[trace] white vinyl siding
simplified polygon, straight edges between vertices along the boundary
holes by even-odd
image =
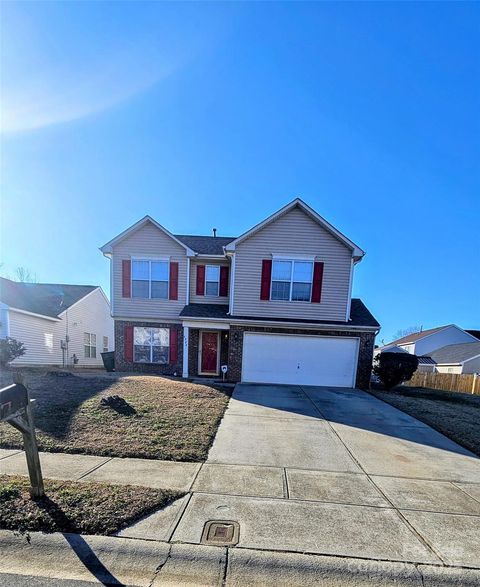
[[[191,260],[190,271],[190,303],[228,304],[228,296],[202,296],[196,294],[197,266],[200,265],[208,266],[206,265],[215,266],[225,266],[229,267],[228,262],[226,260],[211,260],[209,259],[204,261],[200,260]],[[230,286],[230,278],[229,280],[229,288]]]
[[[14,338],[25,345],[26,350],[26,354],[16,359],[12,364],[19,365],[61,365],[62,357],[62,353],[60,347],[61,333],[61,322],[57,322],[34,316],[23,314],[10,309],[9,313],[10,325],[10,337]],[[82,333],[82,345],[83,343],[83,331]]]
[[[472,342],[479,342],[476,338],[457,327],[453,325],[427,336],[426,337],[415,342],[415,348],[413,352],[418,356],[427,354],[448,345]]]
[[[234,301],[234,316],[256,316],[345,321],[350,292],[349,293],[352,251],[299,208],[294,208],[239,244],[236,250],[236,267]],[[278,256],[288,258],[289,254],[297,258],[304,256],[324,263],[321,303],[260,300],[262,260]]]
[[[187,261],[185,249],[162,231],[152,224],[148,223],[114,246],[112,259],[113,283],[113,300],[114,316],[119,317],[126,317],[139,319],[146,318],[177,318],[185,305],[186,293],[186,275]],[[178,285],[178,300],[161,299],[127,298],[122,297],[122,260],[133,258],[151,257],[168,257],[171,262],[178,262],[179,266]]]

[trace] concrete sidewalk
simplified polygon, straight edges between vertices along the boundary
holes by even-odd
[[[202,463],[191,463],[130,458],[114,458],[72,454],[41,452],[40,457],[43,475],[46,478],[63,480],[109,482],[115,484],[126,484],[174,490],[185,492],[189,491]],[[24,451],[18,450],[0,449],[0,474],[19,475],[28,475]]]

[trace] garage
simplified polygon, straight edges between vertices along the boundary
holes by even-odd
[[[309,385],[340,387],[354,387],[358,355],[359,338],[278,334],[266,334],[245,332],[243,346],[242,373],[242,381],[246,382]]]

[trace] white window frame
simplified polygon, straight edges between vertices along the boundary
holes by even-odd
[[[279,257],[275,256],[272,260],[272,276],[270,280],[270,301],[277,302],[311,303],[313,288],[313,283],[314,261],[312,258],[288,257]],[[309,300],[292,300],[293,287],[293,283],[307,283],[309,282],[293,281],[294,267],[295,263],[309,263],[312,267],[312,277],[310,283],[310,296]],[[273,266],[275,262],[291,262],[290,279],[288,280],[273,279]],[[287,299],[272,299],[273,281],[277,282],[288,283],[290,284],[288,301]]]
[[[103,352],[108,352],[109,341],[109,337],[105,335],[103,337]]]
[[[141,257],[131,257],[131,276],[130,283],[131,289],[130,293],[131,299],[144,299],[165,300],[169,300],[170,282],[170,257],[153,257],[143,256]],[[167,263],[168,268],[167,275],[167,295],[165,298],[155,297],[152,298],[151,292],[152,288],[152,274],[151,270],[152,266],[152,262],[163,262]],[[133,275],[133,262],[149,262],[149,276],[148,280],[149,286],[148,291],[148,297],[143,297],[133,296],[133,282],[136,281],[147,281],[147,280],[134,280]]]
[[[220,265],[207,265],[209,264],[205,265],[205,278],[204,295],[207,297],[219,297],[220,285]],[[214,268],[218,270],[218,279],[216,282],[211,280],[207,280],[207,276],[208,270],[209,267]],[[217,283],[217,293],[215,294],[207,294],[207,282],[212,283]]]
[[[97,347],[96,342],[96,333],[92,333],[84,332],[84,344],[83,342],[84,350],[84,358],[89,359],[96,359],[97,357],[97,352],[96,354]],[[89,341],[88,345],[85,341],[85,337],[88,336]],[[95,349],[95,356],[92,356],[92,348]],[[94,337],[96,343],[92,344],[92,337]],[[89,354],[87,355],[86,351],[87,347],[89,350]]]
[[[170,358],[170,329],[164,327],[137,327],[139,328],[146,328],[151,331],[154,330],[166,330],[168,333],[168,357],[166,363],[156,362],[153,361],[153,350],[156,345],[152,345],[152,334],[150,331],[150,345],[149,343],[150,351],[150,362],[146,363],[142,361],[135,361],[135,346],[142,346],[142,345],[135,345],[135,327],[134,326],[133,335],[133,362],[139,364],[147,364],[164,365],[168,365]],[[143,345],[144,347],[148,345]]]

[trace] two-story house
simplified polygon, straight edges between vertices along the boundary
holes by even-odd
[[[230,381],[358,387],[369,387],[374,341],[380,326],[361,301],[351,298],[354,267],[364,257],[364,251],[342,234],[300,199],[296,199],[239,237],[174,235],[148,215],[103,246],[100,251],[111,260],[111,302],[115,328],[116,369],[126,371],[143,371],[187,377],[197,376],[220,377],[223,365],[227,367],[226,378]]]

